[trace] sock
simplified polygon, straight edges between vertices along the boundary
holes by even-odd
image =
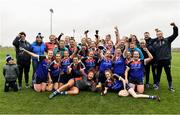
[[[172,88],[172,82],[170,82],[172,81],[168,82],[169,88]]]
[[[157,82],[156,85],[157,86],[159,87],[159,82]]]
[[[62,95],[67,95],[68,94],[67,91],[60,91],[59,94]]]
[[[59,92],[58,91],[54,91],[53,94],[55,96],[59,94]]]
[[[99,82],[97,86],[100,87],[102,86],[101,82]]]
[[[149,96],[149,99],[156,99],[156,96]]]

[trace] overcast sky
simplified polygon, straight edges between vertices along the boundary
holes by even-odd
[[[31,44],[35,39],[35,37],[39,31],[45,36],[44,41],[48,41],[48,37],[50,33],[50,14],[49,9],[53,8],[54,12],[53,17],[53,34],[58,35],[62,32],[66,35],[72,36],[72,30],[75,29],[75,37],[79,40],[83,36],[83,32],[87,29],[91,31],[89,34],[94,40],[94,31],[99,28],[101,37],[103,37],[108,33],[112,34],[112,38],[114,39],[114,27],[116,24],[119,28],[121,36],[129,36],[129,34],[135,34],[139,39],[143,37],[143,33],[146,31],[150,32],[152,37],[156,37],[155,36],[154,28],[158,28],[164,32],[164,36],[168,36],[172,34],[172,27],[168,24],[173,21],[180,27],[180,4],[179,0],[0,0],[0,44],[4,46],[12,46],[12,42],[15,37],[19,32],[24,31],[27,35],[27,39]],[[172,47],[180,47],[180,36],[173,42]]]

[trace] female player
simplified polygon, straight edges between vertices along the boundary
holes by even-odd
[[[110,70],[106,70],[105,73],[105,75],[107,79],[105,83],[105,87],[102,93],[100,94],[104,95],[107,94],[108,90],[110,90],[114,91],[119,92],[118,95],[121,96],[128,96],[129,94],[133,96],[135,98],[142,98],[153,99],[157,99],[159,102],[160,100],[159,96],[154,96],[142,94],[137,94],[134,90],[133,88],[129,87],[129,86],[126,82],[125,84],[125,79],[124,79],[120,76],[116,74],[112,74],[112,71]]]
[[[69,67],[72,62],[72,58],[71,57],[73,56],[69,56],[69,52],[68,51],[64,51],[64,56],[61,60],[61,65],[62,73],[59,79],[59,87],[60,87],[68,82],[72,77],[68,72],[68,65]]]
[[[85,68],[81,61],[78,60],[78,57],[75,57],[74,56],[73,61],[68,67],[67,73],[71,75],[72,77],[67,83],[63,85],[49,96],[50,99],[59,94],[74,94],[72,95],[77,94],[79,93],[79,91],[78,87],[74,86],[76,82],[77,82],[83,79],[84,74],[84,70]],[[64,91],[62,92],[60,93],[60,91]],[[64,92],[65,91],[67,92]]]
[[[134,90],[137,85],[137,92],[139,93],[143,93],[144,91],[144,79],[143,81],[144,75],[144,65],[145,65],[153,59],[153,57],[150,52],[149,52],[147,48],[142,49],[147,52],[148,58],[143,59],[145,60],[140,60],[140,56],[138,51],[134,51],[133,54],[133,60],[127,65],[125,73],[125,80],[127,84],[128,82],[128,73],[129,75],[129,82],[130,88],[131,86]]]
[[[86,75],[88,76],[83,76],[81,80],[72,80],[74,79],[69,80],[69,82],[61,87],[57,90],[51,94],[50,93],[49,99],[51,99],[56,96],[59,95],[75,95],[79,94],[79,90],[89,90],[94,92],[99,90],[96,88],[97,82],[94,76],[95,76],[95,74],[93,70],[90,70],[88,74]]]
[[[126,67],[126,65],[125,60],[127,59],[125,59],[123,54],[122,53],[120,48],[116,48],[115,50],[115,54],[113,58],[113,73],[118,74],[118,75],[123,77],[124,78],[125,78],[124,75]]]
[[[50,64],[52,61],[53,55],[53,51],[49,50],[48,49],[48,53],[47,56],[42,55],[44,56],[38,55],[36,54],[24,49],[25,48],[21,48],[19,49],[30,55],[33,57],[37,58],[40,62],[38,66],[34,75],[34,90],[37,92],[42,92],[46,90],[46,88],[48,77],[48,71]]]
[[[100,55],[100,63],[99,61],[100,64],[99,69],[99,73],[98,82],[99,82],[97,86],[99,89],[101,87],[104,82],[105,84],[106,79],[105,74],[105,70],[109,70],[108,69],[112,70],[113,64],[111,52],[108,50],[107,50],[104,56],[101,50]]]
[[[93,69],[97,71],[98,70],[97,66],[98,68],[98,58],[94,56],[94,50],[93,52],[92,50],[88,52],[88,56],[86,56],[86,57],[81,59],[81,60],[85,66],[86,69],[85,70],[86,75],[89,71]]]
[[[48,85],[48,87],[46,88],[48,91],[52,91],[53,89],[56,90],[59,88],[58,84],[59,86],[58,82],[63,71],[62,72],[61,65],[61,54],[60,53],[56,53],[55,60],[50,64],[48,76],[48,82],[49,80]]]

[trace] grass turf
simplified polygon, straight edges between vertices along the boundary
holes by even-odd
[[[17,114],[22,113],[34,113],[38,114],[47,113],[45,114],[52,113],[71,113],[76,114],[85,113],[98,114],[102,113],[107,114],[111,113],[113,114],[118,113],[122,113],[126,114],[127,113],[142,114],[146,113],[147,114],[170,114],[180,113],[180,108],[179,110],[180,102],[180,83],[179,79],[180,71],[180,63],[179,61],[180,53],[173,53],[172,68],[173,82],[176,92],[174,93],[169,92],[167,88],[167,80],[164,71],[161,78],[160,88],[158,91],[154,91],[152,88],[144,90],[146,94],[150,94],[159,95],[161,98],[161,103],[154,100],[142,99],[135,99],[130,96],[128,97],[118,97],[116,93],[109,93],[105,96],[100,96],[100,94],[89,92],[80,92],[80,94],[75,96],[59,96],[51,100],[47,99],[50,92],[41,93],[37,93],[30,89],[25,89],[25,86],[21,91],[15,92],[11,91],[7,93],[3,92],[4,84],[4,79],[2,73],[2,69],[5,62],[5,55],[8,53],[15,57],[15,53],[13,48],[0,48],[0,76],[1,74],[0,81],[0,113],[13,113]],[[32,73],[32,69],[29,76],[31,80]],[[152,84],[152,74],[150,78]]]

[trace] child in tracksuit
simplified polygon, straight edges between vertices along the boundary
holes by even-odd
[[[8,53],[6,56],[6,62],[7,62],[3,69],[3,74],[5,79],[5,83],[4,92],[8,92],[9,90],[9,88],[11,88],[15,91],[18,91],[16,80],[19,75],[19,71],[18,67],[12,58]]]

